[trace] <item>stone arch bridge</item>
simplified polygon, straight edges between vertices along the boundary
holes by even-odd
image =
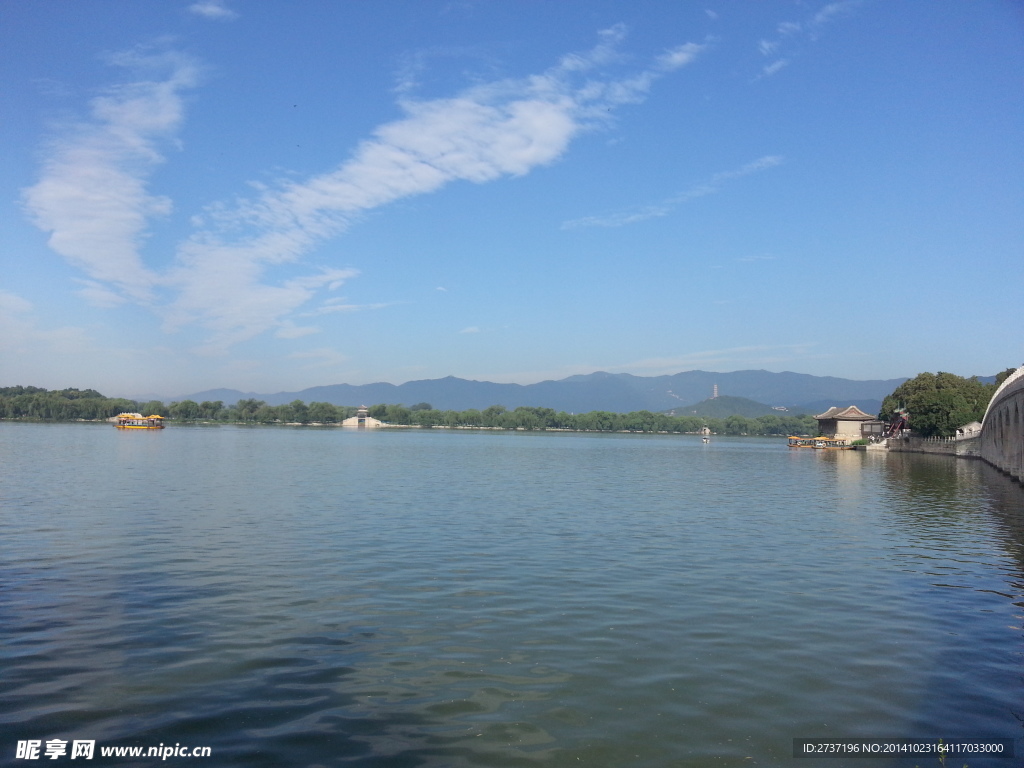
[[[986,461],[1024,484],[1024,365],[1007,378],[997,390],[989,403],[983,422],[980,438],[980,456]]]

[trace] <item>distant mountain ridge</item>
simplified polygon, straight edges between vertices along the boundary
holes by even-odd
[[[749,418],[755,418],[767,415],[789,416],[798,415],[806,411],[801,408],[787,408],[783,410],[778,410],[771,406],[741,397],[723,395],[716,398],[710,398],[698,403],[680,408],[675,408],[668,412],[677,416],[694,415],[711,418],[726,418],[732,415],[737,415]]]
[[[227,389],[213,389],[179,397],[172,400],[220,400],[230,405],[241,399],[255,398],[276,406],[298,400],[308,402],[321,401],[339,405],[365,405],[388,403],[410,405],[425,402],[440,410],[482,409],[492,405],[502,405],[510,409],[521,406],[544,407],[575,413],[599,410],[618,412],[645,410],[656,412],[683,408],[709,399],[716,384],[720,394],[752,400],[770,407],[778,406],[810,412],[822,412],[832,405],[856,405],[869,413],[878,411],[882,399],[907,379],[871,380],[854,380],[788,372],[746,370],[727,373],[691,371],[670,375],[648,377],[600,372],[525,385],[466,380],[454,377],[413,381],[397,385],[384,382],[362,385],[339,384],[313,387],[298,391],[264,394]]]

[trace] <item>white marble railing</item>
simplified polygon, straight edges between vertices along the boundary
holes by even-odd
[[[1021,482],[1024,482],[1024,421],[1024,365],[1012,373],[999,387],[989,403],[983,422],[980,454],[983,459]]]
[[[1013,373],[1001,384],[992,397],[986,410],[985,416],[982,421],[983,425],[988,421],[989,415],[993,408],[1001,399],[1003,394],[1012,388],[1015,388],[1018,383],[1024,378],[1024,366],[1022,366]]]

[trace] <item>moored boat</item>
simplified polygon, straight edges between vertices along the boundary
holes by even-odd
[[[826,437],[789,436],[788,441],[788,447],[822,449],[842,449],[851,448],[849,442],[846,438]]]
[[[163,429],[165,426],[163,422],[165,417],[157,415],[144,416],[138,413],[122,413],[117,416],[115,426],[119,429]]]
[[[844,438],[832,437],[834,438],[824,437],[818,437],[820,438],[815,438],[813,447],[816,449],[846,449],[851,447],[848,440]]]

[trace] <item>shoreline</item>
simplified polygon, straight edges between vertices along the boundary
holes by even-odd
[[[607,434],[634,434],[704,436],[700,431],[586,429],[575,429],[563,427],[512,427],[465,425],[426,425],[384,424],[379,427],[347,427],[339,423],[315,422],[264,422],[201,420],[187,421],[175,421],[168,418],[166,427],[215,426],[281,427],[337,428],[356,431],[397,430],[452,430],[475,431],[526,432],[553,432]],[[0,417],[0,422],[47,424],[110,424],[116,421],[116,417],[105,419],[48,419],[25,417]],[[734,435],[712,432],[709,437],[743,437],[773,439],[787,439],[789,434],[774,434],[764,435],[743,433]]]

